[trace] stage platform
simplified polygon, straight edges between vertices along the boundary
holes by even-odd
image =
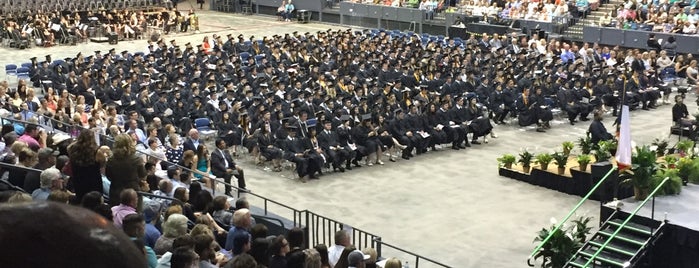
[[[699,267],[699,185],[691,184],[683,187],[682,192],[675,196],[663,196],[655,198],[655,212],[652,216],[653,206],[651,201],[641,208],[633,220],[635,222],[646,223],[654,221],[658,222],[667,219],[668,222],[664,233],[650,249],[650,253],[646,262],[642,267],[665,268],[694,268]],[[641,203],[632,197],[621,200],[623,204],[619,212],[622,218],[626,217]],[[599,219],[601,223],[615,211],[613,207],[605,205],[601,208]]]

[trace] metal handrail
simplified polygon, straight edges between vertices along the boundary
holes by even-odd
[[[417,254],[400,248],[385,242],[379,238],[374,240],[379,246],[386,246],[395,250],[415,256],[415,268],[418,268],[419,264],[419,262],[421,259],[429,262],[436,265],[447,268],[449,268],[452,266],[447,265],[426,257]]]
[[[639,210],[658,192],[661,187],[663,187],[666,182],[670,180],[670,178],[666,177],[642,202],[636,208],[617,229],[605,242],[588,260],[583,266],[583,268],[588,267],[595,259],[602,250],[606,248],[606,247],[617,235],[626,225],[630,221],[632,217],[636,215]]]
[[[531,262],[532,259],[539,251],[551,238],[568,220],[581,206],[584,202],[588,200],[589,198],[597,189],[617,168],[616,166],[613,166],[601,180],[581,199],[578,203],[568,214],[549,234],[535,249],[529,256],[527,260],[527,264],[532,267],[535,266]]]

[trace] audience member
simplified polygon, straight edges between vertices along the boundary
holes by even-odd
[[[112,212],[113,220],[115,226],[121,228],[123,218],[131,214],[136,214],[136,208],[138,204],[138,196],[135,190],[129,188],[121,191],[120,198],[120,204],[111,208]]]
[[[52,191],[61,190],[63,189],[63,180],[60,171],[54,168],[49,168],[41,172],[40,179],[40,187],[32,192],[32,199],[36,201],[47,200],[48,196]]]

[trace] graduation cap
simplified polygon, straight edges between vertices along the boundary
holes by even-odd
[[[111,48],[111,50],[110,48],[108,52],[110,53],[115,52],[115,48]]]
[[[291,129],[294,130],[299,128],[294,124],[290,124],[286,126],[287,129]]]
[[[350,115],[342,115],[340,118],[341,121],[346,121],[350,120],[351,116],[350,118]]]
[[[394,110],[394,114],[397,115],[403,113],[403,110],[400,108]]]
[[[319,111],[315,112],[315,116],[318,117],[321,115],[322,115],[326,112],[322,110]]]
[[[364,121],[371,120],[372,116],[371,114],[364,114],[362,115],[361,116],[361,120]]]
[[[293,118],[291,117],[286,117],[281,119],[281,123],[284,124],[290,123]]]
[[[94,51],[95,54],[99,54],[102,52],[100,51]],[[48,57],[48,56],[47,55],[47,57]]]
[[[194,101],[198,101],[201,102],[202,98],[201,96],[195,95],[193,98]]]

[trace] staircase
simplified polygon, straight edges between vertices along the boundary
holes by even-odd
[[[598,26],[599,20],[605,14],[611,14],[611,12],[617,8],[621,4],[625,2],[621,0],[610,0],[604,4],[600,4],[597,10],[592,11],[587,14],[586,18],[582,19],[579,19],[579,21],[573,25],[569,27],[564,31],[564,35],[574,40],[578,40],[579,41],[583,40],[583,28],[586,26]]]
[[[665,222],[659,223],[652,226],[645,225],[630,221],[625,225],[623,225],[624,219],[617,216],[616,211],[600,228],[598,232],[586,243],[579,250],[564,267],[569,268],[602,267],[634,267],[642,258],[645,254],[650,244],[663,234]],[[587,264],[590,259],[621,226],[621,229],[600,252],[595,259]]]

